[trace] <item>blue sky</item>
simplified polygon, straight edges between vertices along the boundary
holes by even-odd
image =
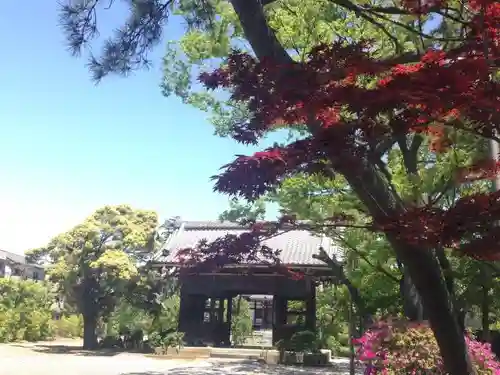
[[[63,36],[57,24],[57,7],[55,1],[32,1],[20,22],[16,2],[6,2],[2,7],[0,27],[4,56],[0,61],[0,125],[1,129],[0,152],[0,249],[18,252],[42,245],[51,237],[69,228],[83,219],[101,205],[127,203],[142,208],[155,210],[164,218],[175,215],[190,220],[214,219],[227,205],[227,197],[212,192],[212,183],[208,178],[235,155],[255,151],[229,140],[214,136],[206,114],[181,103],[177,98],[163,98],[160,91],[160,59],[164,48],[160,46],[155,54],[155,64],[150,71],[137,73],[129,78],[109,77],[96,87],[91,81],[83,59],[73,59],[65,49]],[[177,21],[168,27],[168,38],[173,39],[182,34],[183,28]],[[110,28],[114,20],[108,19],[106,25]]]

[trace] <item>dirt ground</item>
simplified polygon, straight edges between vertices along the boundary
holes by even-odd
[[[80,342],[72,340],[64,340],[52,342],[9,344],[0,344],[0,375],[166,375],[231,375],[259,374],[264,375],[315,375],[319,374],[342,375],[348,375],[348,369],[346,364],[340,364],[334,368],[304,368],[277,366],[267,366],[251,361],[211,359],[191,361],[169,360],[154,359],[140,354],[120,353],[109,351],[90,352],[81,350]]]

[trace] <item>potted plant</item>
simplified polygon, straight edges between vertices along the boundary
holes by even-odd
[[[317,350],[317,344],[316,346],[317,341],[316,336],[313,332],[309,331],[300,331],[291,336],[292,347],[294,348],[296,360],[297,363],[303,364],[305,355],[313,352]]]

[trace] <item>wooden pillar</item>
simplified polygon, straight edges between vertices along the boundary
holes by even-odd
[[[227,318],[227,311],[229,311],[229,305],[227,305],[227,310],[226,307],[227,298],[223,297],[219,299],[220,324],[223,330],[222,344],[227,347],[230,346],[230,331],[231,333],[229,320],[225,319],[225,315]]]
[[[228,297],[227,300],[226,320],[228,323],[231,328],[232,318],[232,297]]]
[[[189,311],[191,307],[189,301],[190,303],[189,298],[190,296],[185,293],[181,287],[180,298],[180,305],[179,310],[178,331],[182,332],[186,332],[186,330],[189,326],[190,325],[189,318]]]
[[[227,345],[231,347],[231,338],[232,318],[232,297],[227,297],[226,300],[227,307],[226,314],[226,320],[227,340]]]
[[[210,297],[210,309],[209,313],[210,317],[210,323],[213,323],[215,320],[216,316],[215,305],[216,299],[212,297]]]
[[[184,340],[189,345],[193,345],[202,338],[200,334],[203,321],[204,308],[206,297],[202,295],[193,295],[185,293],[181,287],[180,300],[180,305],[178,327],[178,331],[184,333]]]
[[[312,332],[316,332],[316,287],[315,283],[311,278],[307,281],[309,285],[309,294],[306,300],[306,315],[305,319],[306,329]]]
[[[275,345],[278,341],[282,339],[283,333],[283,328],[286,324],[286,320],[287,316],[286,312],[287,310],[287,299],[283,297],[278,295],[273,295],[273,310],[274,314],[273,329],[273,345]]]

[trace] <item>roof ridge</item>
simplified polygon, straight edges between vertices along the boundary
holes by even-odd
[[[250,229],[251,225],[243,225],[243,224],[230,221],[210,220],[200,221],[196,221],[184,220],[179,223],[183,226],[184,230],[192,230],[199,229],[197,230],[217,229],[221,230],[228,229],[237,229],[246,230]],[[297,223],[302,224],[306,224],[311,221],[303,220],[298,220]],[[269,220],[258,220],[257,223],[263,223],[270,222]],[[292,224],[286,225],[285,223],[284,228],[294,227]],[[308,230],[306,229],[298,228],[295,230]]]
[[[245,226],[241,224],[228,221],[211,220],[203,221],[186,221],[188,220],[180,222],[184,230],[201,229],[199,230],[208,229],[249,229],[249,226]]]

